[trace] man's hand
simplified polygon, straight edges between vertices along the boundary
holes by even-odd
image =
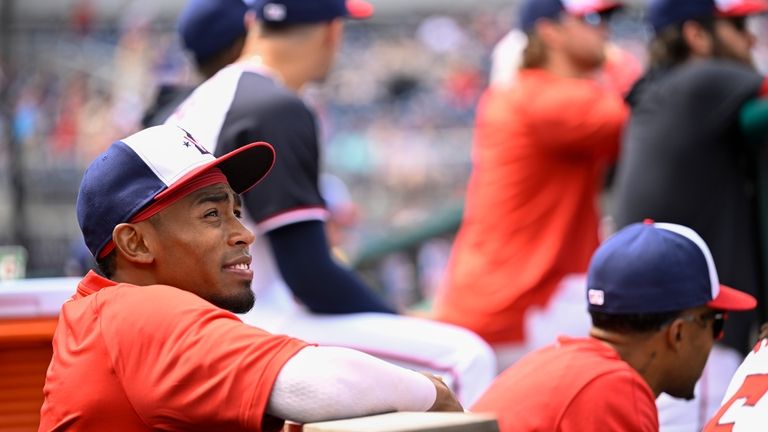
[[[437,411],[456,411],[463,412],[464,410],[454,394],[440,378],[432,374],[425,372],[421,372],[432,381],[436,389],[436,398],[434,403],[428,411],[436,412]]]

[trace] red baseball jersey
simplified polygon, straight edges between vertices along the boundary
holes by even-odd
[[[605,164],[617,156],[621,131],[628,115],[628,108],[618,94],[606,90],[591,80],[559,77],[543,70],[522,70],[515,86],[490,88],[484,95],[478,107],[473,154],[473,170],[467,187],[465,213],[453,249],[444,287],[437,295],[436,318],[471,329],[491,343],[515,342],[523,339],[523,316],[530,305],[545,305],[563,277],[569,274],[586,272],[590,257],[598,245],[598,196]]]
[[[46,376],[39,431],[111,430],[116,431],[182,430],[279,431],[283,422],[264,414],[271,390],[278,373],[287,360],[307,344],[287,336],[277,336],[244,324],[234,315],[187,291],[164,285],[142,286],[119,284],[90,272],[80,283],[72,300],[63,305],[53,341],[54,354]]]
[[[659,427],[655,397],[645,380],[609,346],[598,340],[591,338],[576,339],[561,337],[557,343],[527,355],[500,375],[472,408],[473,412],[488,412],[497,416],[501,432],[527,432],[542,431],[565,432],[626,432],[630,431],[657,432]]]

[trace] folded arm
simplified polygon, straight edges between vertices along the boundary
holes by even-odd
[[[308,347],[301,350],[284,365],[275,382],[268,404],[267,413],[280,418],[305,423],[355,417],[395,411],[462,411],[461,407],[447,387],[434,377],[396,366],[355,350],[336,347]]]

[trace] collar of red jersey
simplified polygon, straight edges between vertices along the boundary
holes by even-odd
[[[116,285],[115,282],[101,276],[92,270],[90,270],[78,285],[77,292],[80,296],[87,296],[96,292],[104,288]]]

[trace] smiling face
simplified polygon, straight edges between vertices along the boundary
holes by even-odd
[[[219,183],[198,190],[181,199],[148,220],[139,223],[145,225],[145,239],[154,259],[152,263],[154,275],[158,283],[166,284],[194,293],[215,305],[236,313],[244,313],[251,309],[254,303],[254,295],[251,289],[252,271],[250,267],[251,259],[248,249],[255,236],[239,221],[241,204],[240,199],[227,184]]]

